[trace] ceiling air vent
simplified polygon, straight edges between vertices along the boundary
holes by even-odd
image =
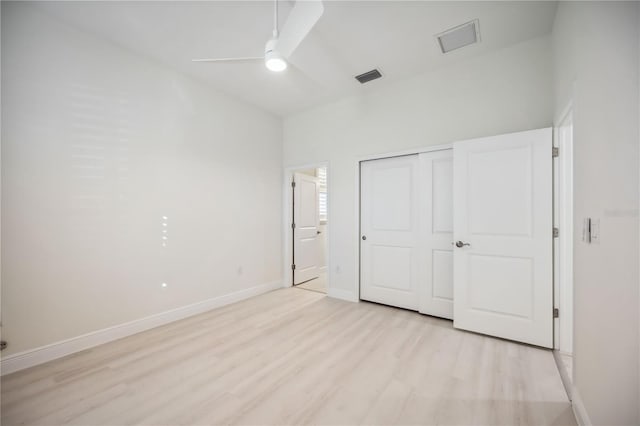
[[[372,70],[356,76],[355,78],[362,84],[366,83],[368,82],[379,78],[383,76],[381,74],[378,69],[374,69]]]
[[[436,35],[442,53],[446,53],[479,42],[480,38],[478,21],[477,19],[450,29]]]

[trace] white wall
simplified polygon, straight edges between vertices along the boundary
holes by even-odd
[[[639,34],[638,3],[594,2],[564,2],[559,5],[553,32],[555,89],[556,94],[555,111],[557,117],[569,101],[573,100],[574,116],[574,292],[574,370],[575,386],[591,421],[595,424],[639,424],[638,328],[638,276],[639,138]],[[581,241],[583,217],[600,218],[601,243],[588,245]]]
[[[2,294],[3,337],[10,342],[3,356],[265,283],[281,280],[281,178],[281,119],[227,97],[168,68],[63,25],[38,12],[37,4],[2,3],[2,18]],[[162,218],[168,216],[168,246],[162,249]]]
[[[356,160],[362,156],[450,142],[458,140],[551,126],[553,99],[552,93],[550,38],[541,38],[431,72],[381,89],[369,95],[351,97],[286,118],[284,122],[284,165],[291,166],[328,161],[330,174],[328,181],[329,207],[329,283],[334,292],[346,298],[357,298],[358,276],[356,210]]]

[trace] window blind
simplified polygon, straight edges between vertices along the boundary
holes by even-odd
[[[319,217],[320,221],[327,221],[327,171],[325,167],[317,169],[316,174],[319,184],[319,200],[318,204],[319,208]]]

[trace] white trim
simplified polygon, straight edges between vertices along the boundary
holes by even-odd
[[[571,402],[574,415],[579,426],[592,426],[592,423],[589,417],[583,402],[577,389],[573,384],[572,378],[569,378],[569,375],[563,362],[559,351],[555,350],[553,352],[554,359],[558,368],[561,378],[569,399]]]
[[[320,273],[324,273],[327,272],[327,266],[325,265],[326,266],[322,266],[318,268],[318,269]]]
[[[560,309],[560,284],[559,263],[560,255],[559,251],[560,243],[559,238],[554,238],[552,242],[553,252],[553,309]],[[559,227],[559,164],[558,158],[553,158],[553,227]],[[553,318],[553,349],[557,351],[560,347],[559,339],[560,333],[560,318]],[[554,122],[553,135],[553,147],[558,148],[559,131],[558,124]],[[560,363],[557,367],[560,368]]]
[[[327,223],[331,221],[332,210],[331,206],[332,182],[330,164],[327,160],[322,162],[285,167],[284,169],[283,184],[283,237],[282,243],[283,247],[282,251],[283,255],[283,287],[292,287],[293,278],[291,268],[291,261],[293,256],[292,249],[292,242],[293,236],[291,226],[293,220],[292,191],[291,184],[295,171],[314,168],[325,167],[327,175]],[[331,244],[333,227],[327,225],[326,246],[326,264],[324,267],[327,272],[326,280],[327,289],[331,289],[332,278],[331,259]],[[327,295],[331,296],[330,291]]]
[[[570,376],[566,366],[563,361],[561,353],[557,349],[553,349],[552,353],[564,387],[567,394],[569,400],[571,401],[574,387],[573,386],[573,382]]]
[[[565,106],[561,111],[559,115],[555,118],[555,123],[560,123],[566,119],[568,115],[573,113],[573,103],[570,99]],[[575,82],[572,83],[575,85]]]
[[[399,151],[395,151],[375,154],[359,157],[357,160],[358,164],[363,161],[375,160],[380,159],[394,157],[417,154],[450,149],[454,148],[452,143],[447,144],[443,144],[423,147],[419,147],[411,149]]]
[[[361,187],[360,176],[360,172],[361,160],[356,160],[355,165],[355,225],[356,223],[355,230],[354,241],[356,242],[355,247],[355,254],[354,258],[356,263],[355,267],[356,273],[356,277],[352,294],[356,301],[360,301],[360,284],[361,268],[360,251],[361,225],[360,221],[361,217],[360,210],[360,191]]]
[[[575,385],[572,389],[572,407],[574,415],[579,426],[592,426],[593,423],[591,421],[578,391]]]
[[[282,287],[282,282],[279,280],[213,298],[139,319],[92,332],[44,346],[7,356],[0,360],[0,374],[5,375],[50,361],[100,345],[198,314],[268,292]]]
[[[334,288],[328,288],[328,296],[334,298],[351,302],[359,302],[359,298],[352,292],[346,290]]]
[[[554,306],[560,310],[560,317],[554,321],[554,347],[564,353],[573,354],[573,328],[574,324],[573,305],[573,233],[574,229],[573,216],[573,135],[567,138],[563,137],[563,128],[573,124],[573,115],[572,104],[568,103],[559,117],[554,128],[555,132],[554,145],[559,148],[560,154],[554,161],[554,226],[559,227],[559,237],[554,242]]]
[[[407,155],[413,155],[423,153],[452,149],[453,143],[444,144],[422,147],[399,151],[388,152],[368,155],[357,158],[354,163],[355,179],[354,177],[355,185],[355,233],[354,238],[356,242],[355,247],[355,255],[356,263],[355,268],[357,274],[353,290],[348,298],[343,300],[360,301],[360,236],[361,232],[360,227],[360,162]],[[334,296],[338,298],[342,297]]]
[[[573,353],[574,318],[574,288],[573,265],[574,224],[573,191],[573,130],[570,138],[559,138],[560,153],[559,162],[559,186],[560,216],[559,220],[560,232],[560,245],[559,249],[561,266],[560,271],[560,313],[564,312],[560,318],[560,331],[559,348],[561,352]],[[562,119],[561,124],[570,123],[573,129],[573,111],[569,110],[568,115]]]

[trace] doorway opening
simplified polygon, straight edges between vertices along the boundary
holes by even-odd
[[[286,173],[289,186],[286,197],[289,201],[286,211],[286,229],[290,231],[286,241],[285,257],[290,274],[286,281],[294,287],[310,291],[326,294],[328,290],[327,268],[328,212],[327,167],[325,163],[313,166],[293,169]]]

